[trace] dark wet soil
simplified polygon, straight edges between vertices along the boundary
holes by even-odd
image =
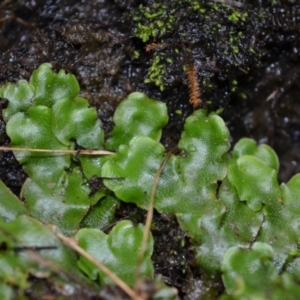
[[[159,89],[144,83],[151,55],[143,50],[145,45],[132,37],[131,29],[125,15],[144,1],[132,0],[96,0],[92,1],[78,0],[43,0],[30,1],[3,0],[0,4],[0,85],[9,82],[14,82],[22,78],[28,79],[34,69],[44,62],[50,62],[56,70],[63,68],[77,77],[81,87],[81,95],[89,100],[91,105],[95,106],[107,132],[112,128],[111,117],[116,106],[128,93],[139,90],[167,103],[170,114],[170,123],[164,132],[163,141],[167,147],[173,147],[179,138],[184,120],[192,111],[189,101],[188,89],[184,82],[179,82],[161,92]],[[268,27],[263,34],[265,49],[261,67],[250,71],[247,75],[240,75],[238,92],[230,94],[225,83],[220,82],[216,89],[208,96],[212,103],[209,109],[223,107],[223,116],[230,130],[233,144],[241,137],[250,137],[261,143],[266,143],[275,149],[279,157],[281,165],[279,177],[280,181],[287,181],[291,176],[300,171],[300,90],[299,82],[300,70],[300,9],[291,8],[287,1],[278,1],[283,13],[278,12],[274,13],[274,30]],[[158,216],[154,217],[157,227],[152,231],[157,243],[153,258],[156,274],[161,274],[166,283],[177,288],[183,299],[215,299],[223,290],[222,284],[203,279],[201,271],[192,267],[193,255],[189,249],[189,241],[172,216]],[[18,193],[26,177],[10,152],[2,152],[0,156],[0,177],[14,192]],[[5,125],[0,119],[0,145],[9,145],[9,140],[5,134]],[[133,208],[123,204],[120,211],[125,216]],[[289,27],[285,27],[285,18],[291,18]],[[134,59],[135,51],[140,51],[140,58]],[[107,288],[103,293],[118,293]],[[246,94],[248,99],[241,99],[240,93]],[[210,294],[203,295],[203,290],[209,290]],[[253,1],[257,5],[264,5],[259,1]],[[181,110],[182,114],[176,114],[175,110]],[[1,102],[3,108],[5,103]]]

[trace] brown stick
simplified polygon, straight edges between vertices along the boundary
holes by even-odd
[[[23,25],[24,26],[32,28],[35,26],[31,24],[20,18],[13,15],[9,15],[7,16],[6,16],[0,19],[0,23],[4,22],[8,20],[14,20],[19,23]]]
[[[136,300],[145,300],[138,295],[137,295],[135,291],[129,287],[126,283],[104,265],[82,248],[80,247],[75,239],[67,237],[60,233],[56,231],[55,226],[53,229],[54,232],[61,241],[68,246],[87,259],[97,267],[104,273],[114,282],[127,294],[133,299]]]
[[[212,1],[224,4],[231,6],[239,7],[239,8],[248,6],[243,3],[238,1],[230,0],[214,0]]]
[[[29,152],[48,153],[55,153],[70,154],[89,155],[112,155],[115,153],[113,152],[112,152],[104,150],[91,150],[93,149],[85,150],[66,150],[60,149],[62,150],[52,149],[42,149],[26,148],[10,147],[0,146],[0,151],[18,151]]]
[[[143,237],[140,251],[138,257],[137,261],[137,265],[135,275],[135,281],[137,281],[137,279],[140,273],[140,269],[144,256],[148,239],[149,237],[150,232],[151,224],[153,217],[154,206],[155,194],[160,175],[171,153],[168,153],[164,158],[161,164],[154,177],[154,179],[151,192],[150,201],[149,205],[145,224],[145,228],[143,233]]]

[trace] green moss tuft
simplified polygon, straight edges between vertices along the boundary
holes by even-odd
[[[153,1],[147,0],[130,14],[130,19],[133,23],[133,35],[146,43],[164,44],[164,46],[153,49],[154,55],[146,79],[146,83],[153,83],[162,90],[167,85],[171,85],[184,77],[182,73],[182,68],[187,61],[194,60],[200,66],[205,65],[205,69],[198,68],[198,76],[201,81],[209,81],[216,76],[223,81],[230,82],[245,71],[259,66],[261,59],[264,45],[263,41],[260,41],[257,34],[260,29],[271,23],[270,11],[268,6],[273,6],[270,0],[264,8],[256,8],[244,0],[240,8],[225,2],[220,3],[212,0],[171,0]]]

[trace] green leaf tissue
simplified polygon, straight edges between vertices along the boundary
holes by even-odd
[[[114,212],[121,202],[133,203],[144,210],[148,209],[156,173],[167,155],[167,159],[159,177],[154,198],[154,208],[160,213],[167,213],[175,215],[180,226],[190,236],[191,248],[195,254],[195,266],[202,269],[206,276],[222,275],[225,291],[221,299],[282,299],[283,295],[294,300],[299,295],[300,265],[299,251],[300,225],[300,174],[295,175],[289,182],[279,184],[277,177],[279,165],[276,153],[267,145],[258,145],[252,139],[242,138],[230,152],[229,132],[222,118],[214,112],[208,114],[206,110],[199,109],[186,119],[176,153],[168,153],[160,141],[162,130],[168,123],[167,107],[164,103],[151,99],[142,93],[136,92],[131,94],[118,105],[113,118],[115,126],[106,139],[95,109],[90,106],[87,100],[79,97],[79,86],[74,76],[62,70],[55,74],[50,64],[42,64],[33,74],[29,82],[21,80],[15,84],[9,83],[0,88],[0,97],[8,100],[8,107],[2,111],[7,133],[11,140],[11,147],[21,148],[50,149],[46,154],[28,151],[15,151],[14,154],[28,176],[21,191],[20,200],[1,182],[0,187],[0,231],[7,230],[16,222],[26,222],[27,226],[47,226],[40,223],[53,224],[66,235],[77,237],[80,245],[130,285],[134,285],[134,272],[144,226],[125,221],[114,224]],[[77,262],[76,270],[100,286],[111,283],[109,278],[81,256]],[[150,234],[141,268],[144,277],[153,278],[153,266],[151,256],[155,242]],[[94,157],[50,152],[53,150],[73,150],[79,148],[112,150],[111,155]],[[96,191],[91,189],[91,178],[104,177],[103,183]],[[0,279],[9,286],[9,280],[0,273]],[[110,233],[100,231],[109,225]],[[13,230],[9,233],[19,238]],[[6,256],[2,254],[2,261],[6,261]]]

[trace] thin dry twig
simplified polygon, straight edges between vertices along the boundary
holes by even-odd
[[[35,27],[34,25],[29,23],[22,19],[13,15],[8,15],[0,19],[0,23],[2,23],[8,20],[13,20],[23,25],[24,26],[32,28]]]
[[[274,99],[278,93],[279,92],[278,89],[276,89],[267,97],[266,102],[267,102]]]
[[[214,0],[212,1],[224,4],[231,6],[242,8],[240,7],[246,7],[247,5],[241,2],[232,0]]]
[[[53,230],[54,232],[61,241],[68,246],[87,259],[97,267],[104,273],[114,282],[127,294],[133,299],[136,300],[145,300],[142,298],[132,289],[121,279],[104,265],[82,248],[80,247],[75,239],[67,237],[57,231],[56,230],[54,226]]]
[[[78,284],[82,285],[82,282],[75,276],[73,274],[66,271],[61,267],[55,263],[51,261],[46,259],[41,255],[35,251],[33,250],[28,250],[26,251],[29,258],[31,260],[35,262],[40,266],[46,267],[55,272],[58,274],[64,274],[66,277],[75,282]]]
[[[42,149],[26,148],[10,147],[0,146],[0,151],[18,151],[29,152],[48,153],[55,153],[68,154],[87,155],[112,155],[115,153],[114,152],[103,150],[95,150],[91,149],[85,150],[66,150],[60,149],[62,150],[52,149]]]
[[[146,218],[145,227],[145,229],[143,233],[143,237],[140,251],[138,257],[137,261],[137,265],[135,275],[135,281],[137,282],[138,277],[140,273],[140,269],[144,256],[148,239],[149,237],[152,220],[153,219],[154,203],[156,190],[160,175],[167,161],[171,154],[172,153],[168,153],[164,158],[161,164],[154,177],[153,185],[152,185],[150,201]]]

